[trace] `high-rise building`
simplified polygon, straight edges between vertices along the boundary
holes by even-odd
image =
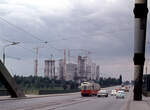
[[[49,70],[50,72],[49,67],[49,60],[45,60],[45,61],[44,74],[45,77],[49,77]]]
[[[78,79],[79,81],[78,82],[86,81],[87,80],[86,71],[86,57],[78,56]]]
[[[93,63],[92,64],[91,71],[92,69],[91,74],[91,80],[96,80],[96,65],[97,64]]]
[[[49,77],[51,79],[55,78],[55,60],[45,60],[44,76],[46,77]]]
[[[61,59],[59,61],[59,68],[58,66],[59,70],[58,69],[59,76],[60,81],[61,80],[65,80],[64,69],[64,61],[65,60]]]
[[[58,79],[63,80],[73,80],[79,83],[83,82],[81,81],[95,80],[99,78],[99,66],[96,65],[96,63],[92,63],[90,59],[90,62],[86,56],[78,56],[78,57],[77,61],[78,60],[77,64],[73,63],[65,63],[65,60],[64,59],[60,59],[59,62],[58,70],[57,73],[59,74]]]
[[[91,80],[91,74],[92,70],[91,69],[91,65],[89,64],[86,65],[86,70],[87,80]]]
[[[69,63],[70,64],[66,64],[66,79],[67,81],[72,80],[74,80],[76,70],[77,66],[77,64]]]
[[[96,80],[99,80],[100,76],[100,68],[98,64],[96,67]]]

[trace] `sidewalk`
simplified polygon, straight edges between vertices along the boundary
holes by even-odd
[[[143,95],[143,100],[141,101],[136,101],[130,100],[128,106],[127,105],[128,110],[150,110],[150,97],[144,97]]]
[[[143,100],[141,101],[134,101],[133,98],[133,93],[131,93],[129,100],[128,100],[123,109],[124,110],[150,110],[150,97],[147,97],[143,96]]]

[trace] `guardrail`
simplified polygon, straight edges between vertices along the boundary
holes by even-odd
[[[39,90],[38,94],[40,95],[53,94],[67,93],[79,92],[81,90]]]
[[[150,91],[147,91],[143,90],[143,95],[146,97],[150,97]]]
[[[5,90],[0,90],[0,96],[6,96],[10,95],[8,91],[4,89]]]

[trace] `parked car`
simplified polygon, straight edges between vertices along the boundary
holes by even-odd
[[[112,90],[111,92],[111,96],[116,96],[117,91],[116,90]]]
[[[99,90],[97,96],[100,97],[108,97],[108,91],[106,90]]]
[[[125,98],[125,92],[121,90],[116,93],[116,98]]]

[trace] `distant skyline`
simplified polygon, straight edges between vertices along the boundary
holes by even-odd
[[[39,48],[39,75],[44,76],[44,60],[50,58],[52,53],[56,59],[63,58],[63,49],[83,49],[93,52],[89,55],[93,61],[100,65],[100,70],[103,76],[110,77],[119,77],[120,74],[122,74],[124,80],[133,80],[133,49],[134,27],[134,17],[133,12],[134,4],[134,0],[1,0],[0,3],[0,55],[2,60],[2,50],[3,46],[9,43],[8,41],[16,41],[20,42],[20,44],[8,47],[7,46],[6,53],[6,65],[13,76],[14,75],[34,75],[33,66],[34,68],[34,62],[35,52],[34,48],[40,46],[44,45],[44,48]],[[150,41],[150,28],[149,30],[150,22],[150,17],[148,13],[147,32],[147,42]],[[150,45],[147,43],[146,50],[146,58],[150,58]],[[71,56],[77,56],[82,51],[75,51],[71,51]],[[150,7],[150,1],[147,6]],[[41,43],[47,41],[47,44]],[[150,69],[147,70],[150,72]]]

